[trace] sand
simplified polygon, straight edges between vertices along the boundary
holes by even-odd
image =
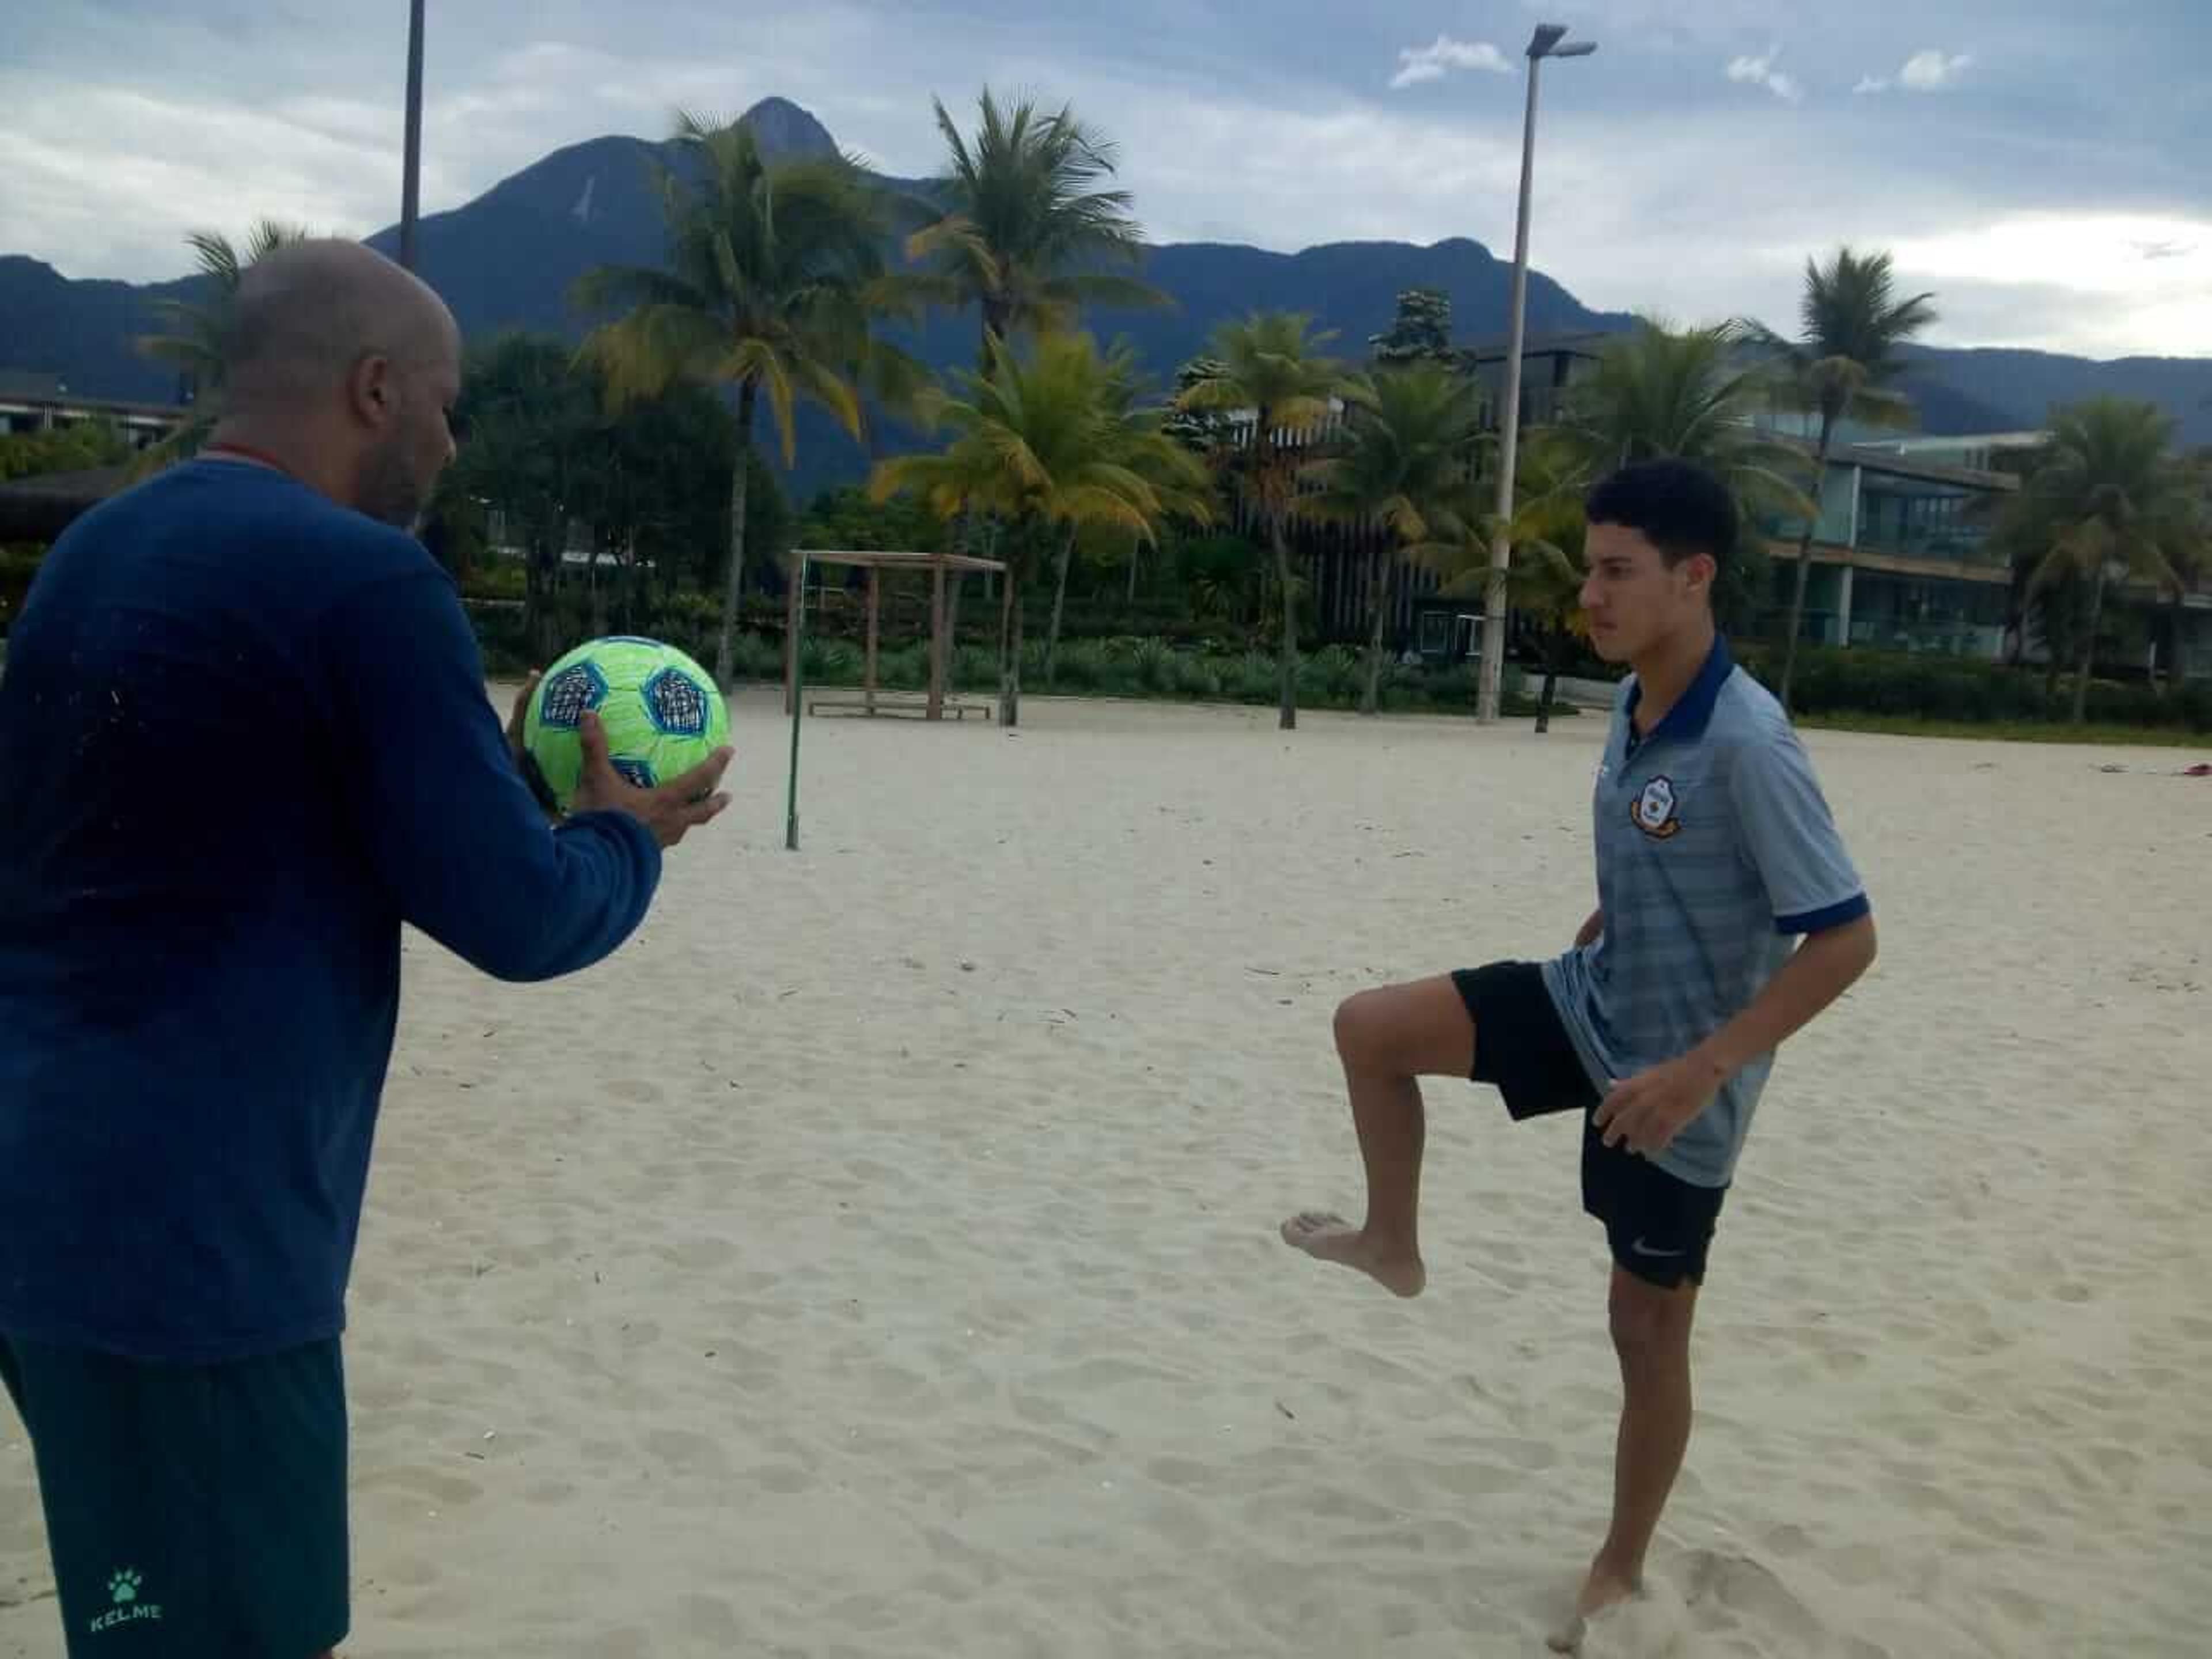
[[[410,938],[406,1002],[352,1304],[356,1620],[351,1653],[367,1656],[1535,1656],[1604,1525],[1616,1388],[1604,1330],[1602,1240],[1577,1207],[1572,1123],[1510,1127],[1486,1090],[1432,1092],[1426,1296],[1411,1304],[1288,1252],[1274,1229],[1296,1207],[1358,1203],[1355,1153],[1328,1044],[1334,1002],[1374,981],[1559,947],[1591,904],[1585,813],[1599,723],[1554,732],[1316,716],[1287,740],[1264,714],[1031,701],[1022,731],[816,720],[805,730],[805,851],[781,848],[785,744],[774,693],[749,692],[736,709],[738,805],[673,860],[657,912],[617,959],[553,987],[501,988]],[[2202,1209],[2212,1188],[2212,782],[2172,775],[2191,755],[1813,735],[1810,743],[1877,902],[1885,943],[1875,975],[1784,1055],[1721,1228],[1697,1340],[1700,1414],[1643,1606],[1590,1637],[1592,1656],[2202,1655],[2212,1643],[2212,1232]],[[21,1431],[0,1413],[0,1656],[60,1652]]]

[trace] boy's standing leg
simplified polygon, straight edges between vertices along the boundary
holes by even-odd
[[[1623,1405],[1617,1433],[1613,1505],[1609,1528],[1578,1597],[1574,1621],[1551,1638],[1556,1650],[1569,1650],[1580,1640],[1582,1622],[1593,1613],[1636,1595],[1641,1587],[1645,1559],[1663,1509],[1684,1459],[1692,1428],[1692,1395],[1689,1343],[1698,1286],[1692,1280],[1663,1289],[1614,1266],[1608,1293],[1608,1322],[1623,1384]]]

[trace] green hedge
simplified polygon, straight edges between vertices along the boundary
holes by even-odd
[[[1819,716],[1872,716],[1965,723],[2067,722],[2072,711],[2069,677],[2047,691],[2045,671],[1940,656],[1813,647],[1800,652],[1792,701],[1797,713]],[[1109,621],[1112,607],[1070,605],[1070,635],[1060,649],[1055,690],[1070,694],[1273,705],[1278,691],[1273,653],[1223,639],[1187,619],[1170,623],[1140,603],[1142,637],[1121,634],[1083,637]],[[2086,712],[2093,724],[2212,732],[2212,681],[2197,679],[2161,693],[2145,684],[2093,681]],[[465,586],[479,603],[471,612],[489,668],[509,676],[533,665],[523,628],[520,565],[480,566]],[[624,617],[618,585],[608,590],[606,625],[661,638],[711,665],[720,611],[718,596],[691,591],[649,595],[638,615]],[[1442,671],[1390,665],[1384,669],[1383,705],[1397,711],[1471,712],[1477,693],[1473,665]],[[860,611],[855,606],[809,617],[808,678],[817,684],[857,685],[861,678]],[[775,680],[782,675],[783,600],[754,592],[744,601],[737,669],[741,678]],[[1300,706],[1316,708],[1356,708],[1364,684],[1361,654],[1334,646],[1301,658]],[[997,685],[996,608],[969,592],[952,677],[958,690],[985,692]],[[17,612],[46,548],[38,544],[0,544],[0,636]],[[926,680],[926,649],[903,622],[879,659],[882,684],[919,690]],[[572,580],[555,594],[547,635],[574,641],[593,631],[590,596]],[[1778,672],[1779,652],[1769,643],[1742,641],[1735,653],[1750,672],[1771,686]],[[1024,690],[1044,692],[1043,645],[1034,631],[1024,654]],[[1519,671],[1508,667],[1508,713],[1534,713]]]
[[[1800,650],[1792,690],[1793,710],[1812,715],[1874,715],[1974,723],[2070,720],[2070,678],[2062,673],[2054,690],[2047,690],[2045,670],[1927,654],[1885,653],[1864,649],[1810,648]],[[2146,684],[2092,680],[2085,713],[2092,723],[2212,731],[2212,681],[2198,679],[2161,692]],[[1780,652],[1769,645],[1746,643],[1735,653],[1747,669],[1771,687],[1778,679]]]
[[[45,543],[0,544],[0,636],[3,636],[13,620],[20,611],[33,578],[46,550]]]
[[[1275,704],[1278,666],[1273,654],[1177,650],[1159,639],[1081,639],[1061,647],[1054,691],[1082,696],[1134,696],[1162,702]],[[1382,706],[1399,712],[1474,712],[1476,678],[1470,667],[1442,672],[1393,666],[1382,674]],[[1365,680],[1358,652],[1335,645],[1298,660],[1298,707],[1358,708]],[[864,653],[849,641],[810,635],[805,645],[805,678],[810,686],[858,686],[865,671]],[[929,650],[917,643],[878,653],[875,681],[886,690],[924,690],[929,684]],[[783,639],[763,633],[743,633],[734,647],[738,679],[783,680]],[[998,653],[982,646],[960,646],[951,659],[951,688],[960,693],[998,691]],[[1022,688],[1031,695],[1044,693],[1044,646],[1032,638],[1022,651]],[[1510,677],[1504,705],[1507,714],[1535,714],[1535,704]]]
[[[1273,707],[1278,699],[1279,665],[1273,654],[1180,651],[1158,639],[1126,637],[1065,644],[1058,654],[1056,683],[1047,688],[1042,642],[1025,642],[1023,678],[1024,691],[1183,702],[1224,702]],[[1471,713],[1476,705],[1477,681],[1472,667],[1439,672],[1391,666],[1385,669],[1382,694],[1385,708],[1398,712]],[[1297,697],[1302,708],[1356,709],[1364,686],[1359,654],[1343,647],[1331,647],[1300,659]],[[863,683],[864,653],[848,641],[810,635],[804,647],[804,673],[808,685],[849,689]],[[781,638],[748,631],[734,641],[735,671],[740,680],[778,682],[784,672]],[[888,690],[920,691],[927,687],[927,650],[918,643],[878,653],[878,685]],[[994,650],[963,645],[953,655],[949,675],[954,690],[984,695],[997,689],[1000,668]],[[1534,715],[1536,706],[1510,673],[1504,712],[1516,718]]]

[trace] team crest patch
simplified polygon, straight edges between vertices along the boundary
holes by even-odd
[[[1680,828],[1676,793],[1671,780],[1662,775],[1647,784],[1631,805],[1631,817],[1637,828],[1649,837],[1663,840],[1674,836]]]

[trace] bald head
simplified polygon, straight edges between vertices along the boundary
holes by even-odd
[[[431,362],[456,348],[458,331],[446,307],[425,283],[389,259],[359,242],[328,239],[289,245],[258,260],[243,273],[234,301],[224,351],[229,406],[237,409],[270,398],[287,402],[336,394],[363,358],[380,356],[407,368]]]
[[[447,414],[459,392],[459,334],[450,312],[427,285],[393,262],[358,242],[328,239],[289,245],[261,258],[243,273],[232,302],[225,337],[222,423],[217,435],[279,457],[290,471],[343,503],[396,525],[414,524],[454,451]]]

